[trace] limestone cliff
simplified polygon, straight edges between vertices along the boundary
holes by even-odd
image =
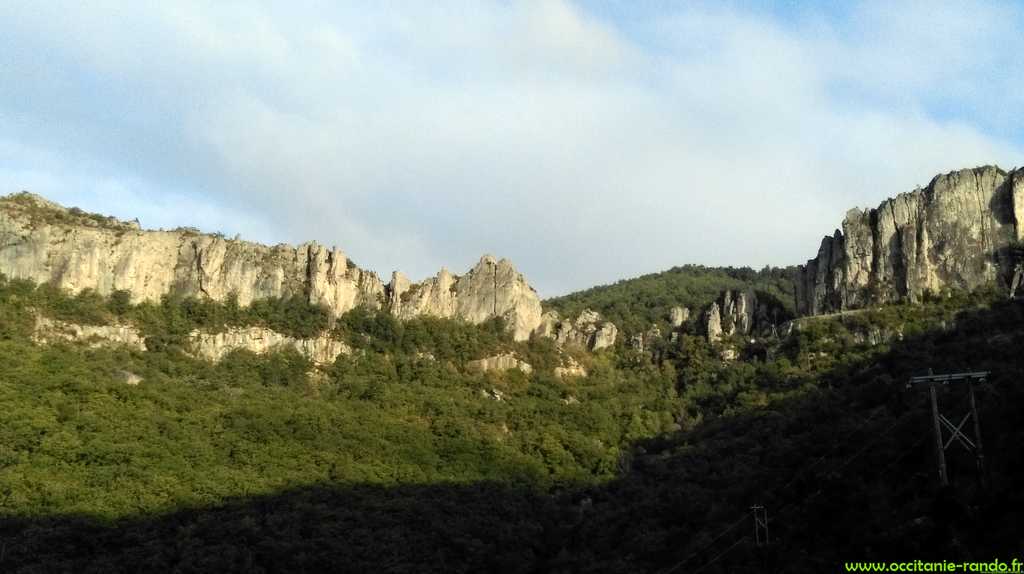
[[[1006,172],[993,165],[936,176],[926,188],[899,195],[870,210],[853,209],[847,213],[840,230],[822,240],[817,256],[799,268],[796,279],[796,307],[799,314],[814,315],[861,307],[867,304],[920,299],[925,292],[938,293],[949,288],[972,289],[990,283],[1009,285],[1018,271],[1008,257],[1010,244],[1024,239],[1024,170]]]
[[[194,355],[216,363],[233,351],[244,350],[259,354],[265,354],[275,350],[293,349],[317,365],[325,366],[333,364],[338,356],[351,354],[351,348],[343,342],[324,336],[301,339],[294,338],[262,327],[249,327],[245,328],[233,328],[223,332],[211,333],[195,331],[189,335],[189,348]]]
[[[185,229],[166,231],[144,231],[134,224],[67,209],[28,193],[0,198],[0,273],[41,283],[50,283],[75,293],[88,288],[105,295],[117,290],[129,290],[134,302],[157,300],[167,292],[223,300],[234,292],[243,307],[261,298],[300,296],[326,307],[336,316],[362,303],[380,307],[385,289],[376,275],[351,265],[342,251],[308,243],[296,247],[281,245],[271,247]]]
[[[400,318],[406,319],[421,315],[464,319],[472,323],[481,323],[495,317],[503,318],[511,331],[515,340],[526,340],[541,323],[541,306],[539,296],[507,259],[498,260],[486,254],[470,271],[457,277],[444,268],[436,276],[418,284],[411,284],[401,273],[394,274],[387,290],[392,312]]]
[[[716,342],[721,339],[723,332],[720,309],[717,302],[713,302],[706,314],[706,333],[707,339],[711,342]]]
[[[509,261],[486,256],[471,270],[460,278],[445,271],[417,286],[396,271],[387,289],[376,274],[356,267],[342,251],[312,242],[295,247],[287,245],[268,246],[204,233],[189,228],[166,231],[142,230],[137,222],[127,222],[63,207],[25,192],[0,198],[0,274],[52,284],[75,293],[89,288],[105,295],[118,290],[130,291],[133,302],[154,301],[169,293],[226,301],[233,293],[242,307],[260,299],[295,296],[326,307],[335,318],[359,305],[388,310],[402,319],[422,315],[461,319],[477,324],[495,317],[503,317],[517,340],[525,340],[540,322],[541,309],[539,297]]]
[[[687,307],[675,306],[669,310],[669,322],[671,327],[676,328],[681,327],[685,322],[689,320],[690,315],[690,311]]]

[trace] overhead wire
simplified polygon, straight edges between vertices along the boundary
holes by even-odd
[[[709,542],[704,544],[698,549],[692,552],[685,558],[662,574],[670,574],[675,572],[695,557],[709,548],[744,521],[749,518],[749,514],[745,513],[723,530]],[[830,453],[825,453],[810,464],[805,466],[795,473],[791,479],[781,487],[775,488],[768,498],[775,498],[780,491],[784,491],[806,472],[812,469],[828,457]],[[868,425],[882,409],[877,409],[859,423],[859,425],[833,446],[840,446]],[[881,439],[877,438],[865,445],[834,470],[838,471],[846,467]],[[919,446],[924,439],[922,438],[909,448],[904,450],[898,458],[885,467],[885,469],[902,459],[910,450]],[[899,417],[879,435],[884,436],[902,421],[904,417]],[[725,553],[721,553],[696,571],[697,573],[711,564]],[[824,489],[820,489],[809,497],[801,500],[805,502],[819,495]],[[790,507],[794,503],[786,503],[774,512],[781,512]],[[745,536],[725,550],[728,552],[737,546],[738,542],[750,536]]]

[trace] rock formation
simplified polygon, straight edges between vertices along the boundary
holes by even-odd
[[[723,331],[720,310],[717,302],[713,302],[706,314],[706,333],[708,341],[713,343],[719,341],[723,335]]]
[[[709,341],[714,342],[721,340],[723,336],[742,335],[762,335],[774,333],[776,328],[769,318],[771,304],[759,302],[757,295],[751,288],[743,291],[726,290],[721,295],[711,306],[705,314],[705,331]]]
[[[353,266],[341,251],[310,243],[295,247],[280,245],[271,247],[183,229],[168,231],[142,231],[137,225],[67,209],[28,193],[0,198],[0,273],[41,283],[50,283],[75,293],[88,288],[106,296],[116,290],[129,290],[133,302],[153,301],[168,293],[225,300],[234,293],[242,307],[262,298],[300,296],[324,305],[336,316],[362,303],[380,307],[384,289],[376,275]]]
[[[652,349],[655,342],[662,338],[662,334],[660,329],[657,325],[653,325],[645,332],[637,333],[632,336],[629,341],[630,347],[639,352],[643,353]]]
[[[119,370],[115,372],[115,377],[122,382],[130,386],[136,386],[143,382],[142,377],[129,371],[123,370]]]
[[[306,339],[298,339],[261,327],[230,328],[223,332],[214,333],[194,331],[188,336],[187,349],[192,356],[215,362],[219,361],[233,351],[244,350],[259,354],[290,348],[295,350],[315,364],[323,366],[332,364],[338,356],[351,354],[351,350],[345,343],[328,337],[317,337]],[[81,325],[38,316],[33,334],[33,340],[42,345],[60,341],[86,344],[93,348],[117,346],[126,346],[139,351],[147,350],[144,337],[133,325]]]
[[[687,307],[675,306],[670,309],[669,316],[669,323],[673,328],[677,328],[681,326],[689,319],[690,311]]]
[[[521,360],[513,354],[508,353],[471,361],[466,364],[468,371],[481,372],[496,371],[501,372],[513,369],[517,369],[527,374],[532,373],[532,366]]]
[[[993,165],[936,176],[927,187],[886,200],[878,208],[865,211],[854,209],[847,213],[840,230],[824,238],[815,257],[799,268],[796,280],[796,304],[798,313],[807,315],[824,314],[871,304],[906,300],[917,301],[927,292],[938,293],[948,288],[969,289],[992,283],[1009,286],[1017,270],[1008,254],[1012,243],[1024,240],[1024,170],[1006,172]]]
[[[116,345],[123,345],[139,351],[146,351],[145,341],[136,328],[129,325],[80,325],[38,316],[36,322],[32,337],[35,342],[41,344],[48,344],[56,342],[79,342],[95,348]]]
[[[561,379],[579,377],[586,377],[588,373],[582,365],[571,356],[565,356],[563,359],[562,364],[554,369],[554,374],[557,378]]]
[[[756,294],[751,290],[747,290],[734,293],[727,290],[724,297],[725,305],[724,309],[725,315],[729,317],[732,327],[732,333],[749,334],[754,330],[758,304]]]
[[[317,365],[329,365],[335,362],[338,356],[351,354],[351,350],[345,343],[328,337],[317,337],[305,339],[297,339],[262,327],[231,328],[220,333],[207,333],[196,331],[190,334],[189,341],[190,351],[198,357],[215,362],[219,361],[228,354],[237,350],[244,350],[259,354],[263,354],[276,350],[291,348]]]
[[[481,323],[495,317],[504,318],[516,341],[526,340],[541,323],[541,306],[539,296],[507,259],[498,260],[486,254],[470,271],[460,277],[455,276],[443,268],[435,277],[418,284],[411,284],[400,274],[394,274],[387,290],[392,312],[400,318],[406,319],[421,315],[463,319],[472,323]]]
[[[188,228],[165,231],[143,231],[137,222],[127,222],[63,207],[25,192],[0,198],[0,273],[41,283],[49,283],[75,293],[89,288],[105,296],[117,290],[129,290],[133,302],[154,301],[169,293],[223,301],[234,295],[243,307],[259,299],[295,296],[326,307],[335,318],[359,305],[387,310],[402,318],[424,315],[461,319],[477,324],[498,316],[505,319],[516,340],[525,340],[541,321],[540,298],[508,261],[486,256],[470,271],[459,278],[442,269],[438,276],[416,285],[396,271],[387,289],[376,274],[356,267],[340,249],[329,249],[314,242],[295,247],[284,245],[268,246],[206,234]]]
[[[575,320],[562,319],[556,311],[545,312],[535,330],[536,335],[554,339],[560,345],[573,344],[594,351],[614,346],[618,333],[618,329],[613,323],[604,320],[600,313],[587,309],[582,312]]]
[[[757,297],[753,290],[748,289],[744,291],[736,291],[726,290],[720,298],[721,308],[721,314],[720,319],[722,332],[726,335],[730,336],[735,334],[746,335],[754,333],[758,326],[759,320],[764,318],[765,314],[759,307]]]

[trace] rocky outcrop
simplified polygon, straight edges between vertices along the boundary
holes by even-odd
[[[534,331],[535,336],[557,340],[559,332],[561,328],[562,319],[560,315],[557,311],[547,311],[542,314],[541,321]]]
[[[559,346],[574,345],[593,351],[611,347],[615,344],[618,334],[618,329],[613,323],[604,320],[600,313],[587,309],[582,312],[575,320],[564,319],[555,311],[549,311],[543,314],[540,322],[535,331],[536,335],[554,339]]]
[[[585,368],[571,356],[567,356],[563,358],[562,364],[554,369],[554,375],[560,379],[586,377],[588,374]]]
[[[1006,172],[993,165],[936,176],[927,187],[886,200],[875,209],[864,211],[855,208],[847,213],[840,230],[822,240],[816,257],[799,268],[796,279],[796,303],[798,314],[813,315],[863,307],[867,304],[918,300],[927,292],[938,293],[947,289],[971,289],[993,283],[1009,286],[1016,271],[1008,253],[1011,243],[1024,238],[1024,171]]]
[[[532,366],[510,353],[507,353],[481,359],[470,361],[466,364],[467,370],[474,372],[485,372],[494,371],[501,372],[514,369],[518,369],[524,373],[528,374],[532,372]]]
[[[403,307],[403,295],[409,293],[412,283],[404,274],[395,270],[392,274],[391,279],[386,289],[388,306],[392,314],[398,317],[402,317],[405,313]]]
[[[338,356],[351,354],[351,350],[345,343],[329,337],[321,337],[298,339],[261,327],[247,327],[243,328],[233,328],[217,333],[208,333],[195,331],[189,335],[189,350],[198,357],[215,362],[219,361],[231,352],[243,350],[259,354],[265,354],[276,350],[293,349],[315,364],[323,366],[333,364]]]
[[[481,389],[480,393],[482,397],[490,399],[499,402],[503,402],[507,399],[505,393],[498,389],[491,389],[489,390]],[[507,434],[508,430],[506,426],[503,431]]]
[[[327,337],[298,339],[261,327],[232,328],[224,332],[214,333],[195,331],[189,335],[187,348],[191,355],[217,363],[232,351],[244,350],[259,354],[290,348],[295,350],[315,364],[322,366],[332,364],[338,356],[351,354],[351,349],[343,342]],[[32,339],[41,345],[60,341],[86,344],[92,348],[124,346],[140,351],[147,350],[145,339],[135,327],[130,325],[80,325],[38,316]]]
[[[752,333],[755,327],[755,321],[757,317],[758,305],[756,294],[751,290],[734,292],[727,290],[723,296],[723,321],[727,327],[726,332],[730,335],[738,333],[745,335]]]
[[[641,353],[643,353],[651,350],[656,342],[662,339],[662,334],[660,329],[657,325],[653,325],[646,331],[641,333],[637,333],[631,336],[629,342],[631,348]]]
[[[690,311],[687,307],[675,306],[670,309],[669,314],[669,322],[672,328],[677,328],[681,326],[689,319]]]
[[[89,288],[105,296],[117,290],[129,290],[133,302],[156,301],[168,293],[224,301],[234,296],[242,307],[265,298],[301,297],[314,304],[324,305],[335,318],[358,306],[385,309],[402,318],[425,315],[466,320],[477,324],[498,316],[504,319],[516,340],[525,340],[541,321],[540,298],[508,261],[486,256],[471,270],[460,278],[442,270],[436,277],[415,285],[396,271],[387,289],[376,274],[359,268],[340,250],[311,242],[294,247],[286,245],[266,246],[185,228],[168,231],[143,231],[137,222],[127,222],[63,207],[27,192],[0,198],[0,273],[41,283],[49,283],[75,293]]]
[[[589,348],[594,351],[612,347],[615,343],[618,333],[617,327],[612,322],[606,322],[597,329],[589,339]]]
[[[724,335],[748,335],[758,333],[767,321],[767,313],[764,305],[759,305],[757,296],[752,289],[741,291],[726,290],[722,295],[720,300],[722,308],[721,317],[722,327]]]
[[[719,341],[723,335],[723,331],[720,310],[717,302],[713,302],[706,314],[706,334],[708,341],[713,343]]]
[[[724,361],[728,362],[735,361],[739,356],[739,351],[735,348],[731,346],[727,345],[719,349],[719,357]]]
[[[504,319],[515,340],[520,341],[528,339],[530,335],[541,323],[542,311],[539,296],[507,259],[498,260],[486,254],[470,271],[457,277],[444,268],[435,277],[418,284],[411,284],[399,274],[395,274],[387,290],[392,312],[400,318],[406,319],[422,315],[460,319],[478,324],[496,317]]]
[[[777,334],[776,327],[771,317],[781,314],[774,302],[761,302],[753,289],[740,291],[725,290],[711,306],[705,314],[705,331],[709,341],[716,342],[723,338],[735,335],[746,336],[760,336]]]
[[[129,325],[81,325],[57,320],[37,315],[33,336],[33,340],[40,344],[49,344],[57,342],[70,342],[83,343],[93,348],[122,345],[140,351],[146,351],[145,341],[137,329]]]
[[[121,370],[115,371],[115,377],[122,382],[130,386],[136,386],[143,382],[142,377],[129,371]]]

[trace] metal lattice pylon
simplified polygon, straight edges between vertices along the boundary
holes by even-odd
[[[980,423],[974,390],[974,384],[986,382],[990,373],[986,371],[969,372],[935,375],[929,369],[929,375],[913,377],[908,381],[908,388],[917,385],[928,385],[932,410],[933,428],[936,444],[938,471],[940,482],[944,487],[949,484],[945,452],[955,441],[969,452],[975,455],[979,475],[984,486],[985,480],[985,466]],[[960,420],[958,424],[941,413],[938,406],[937,385],[948,385],[955,383],[968,383],[969,410]],[[964,434],[964,427],[969,420],[973,420],[973,439]],[[949,432],[949,439],[944,439],[943,428]]]

